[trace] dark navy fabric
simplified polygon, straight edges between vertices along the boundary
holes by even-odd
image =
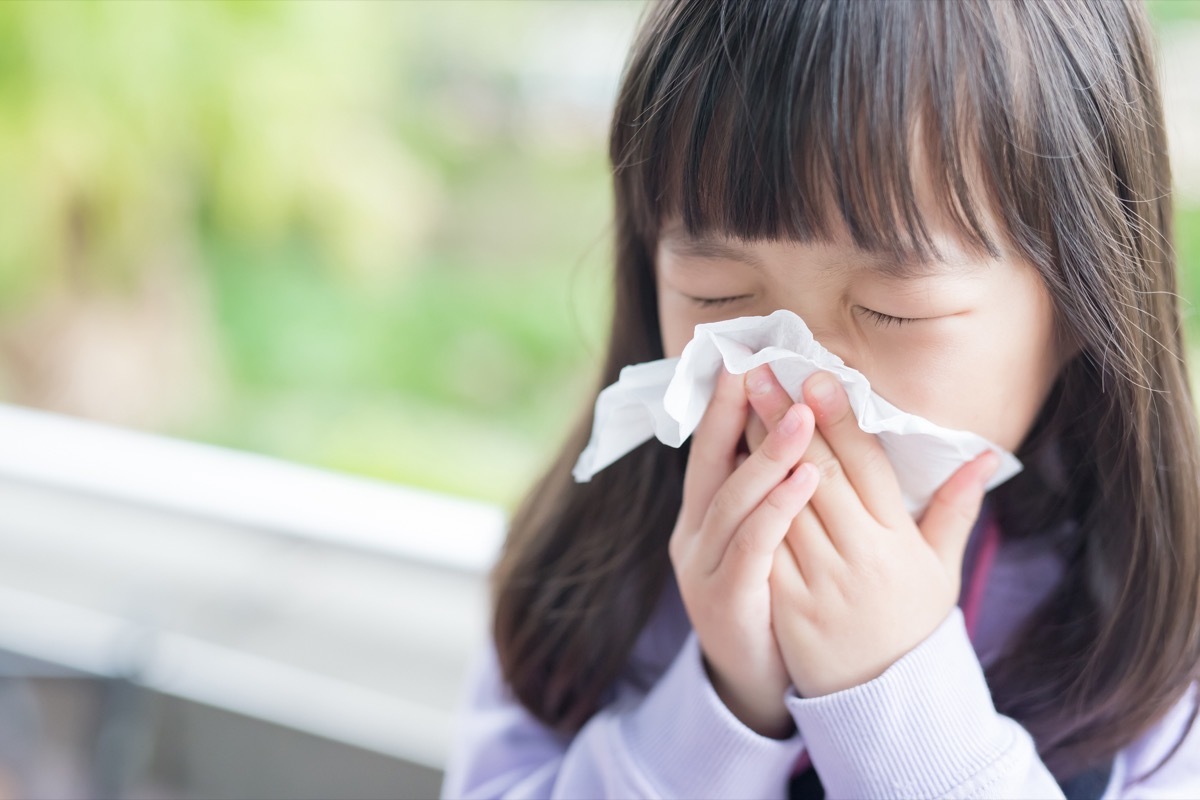
[[[1111,776],[1112,767],[1111,763],[1093,770],[1086,771],[1061,783],[1060,786],[1067,800],[1099,800],[1107,786]],[[788,800],[824,800],[825,794],[819,778],[814,768],[810,766],[805,771],[792,777],[788,786]]]

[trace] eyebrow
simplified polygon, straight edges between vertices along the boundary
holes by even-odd
[[[968,258],[957,253],[932,260],[921,260],[914,257],[902,258],[885,253],[865,254],[869,269],[888,278],[896,280],[913,280],[951,274],[972,274],[984,271],[988,262]],[[764,264],[753,253],[708,236],[691,237],[673,227],[663,233],[663,239],[672,251],[680,255],[709,260],[731,260],[743,263],[760,272],[765,270]],[[843,264],[834,263],[824,266],[824,271],[830,273],[845,273],[851,269]]]

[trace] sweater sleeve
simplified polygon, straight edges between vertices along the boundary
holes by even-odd
[[[1105,797],[1150,800],[1158,798],[1181,798],[1200,797],[1200,724],[1191,724],[1197,700],[1197,686],[1193,683],[1185,694],[1158,723],[1118,755],[1114,763],[1113,778]]]
[[[689,797],[785,798],[788,777],[803,748],[798,731],[785,741],[763,737],[742,724],[724,705],[708,680],[695,634],[691,632],[667,669],[645,694],[626,684],[619,685],[615,700],[596,714],[572,737],[559,736],[535,718],[514,698],[503,681],[492,647],[488,647],[473,671],[442,787],[442,798]]]
[[[961,610],[956,607],[928,638],[873,680],[845,690],[814,698],[801,698],[791,689],[787,701],[828,797],[1064,798],[1062,791],[1037,754],[1030,734],[1014,720],[996,712],[980,665],[967,634]]]

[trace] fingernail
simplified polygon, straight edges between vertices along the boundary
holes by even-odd
[[[747,376],[747,386],[750,393],[756,395],[762,395],[767,393],[772,389],[770,376],[768,374],[768,368],[764,365],[760,365],[749,372]]]
[[[993,451],[989,451],[981,458],[982,464],[979,480],[980,485],[985,487],[988,482],[997,471],[1000,465],[1000,459]]]
[[[781,419],[777,426],[777,430],[785,436],[789,436],[795,433],[799,428],[801,423],[800,416],[797,406],[793,405],[785,414]]]
[[[823,403],[834,397],[835,381],[830,377],[823,374],[814,379],[810,385],[809,391],[811,396],[818,401]]]

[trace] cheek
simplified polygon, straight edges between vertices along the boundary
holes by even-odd
[[[678,307],[677,303],[667,300],[663,285],[660,280],[657,287],[657,305],[659,321],[659,329],[664,357],[671,358],[680,356],[684,347],[690,339],[692,327],[687,318]]]
[[[660,330],[662,338],[664,357],[669,358],[679,357],[686,345],[691,339],[694,328],[685,321],[667,318],[660,316]]]
[[[665,358],[676,358],[680,357],[687,340],[680,341],[680,337],[664,330],[663,341],[663,353]]]
[[[711,320],[676,298],[664,300],[660,289],[660,299],[658,305],[660,334],[665,358],[679,357],[687,343],[692,339],[696,324],[715,321],[724,318],[720,315],[712,315]]]
[[[1052,348],[1042,340],[1025,337],[1023,349],[1013,348],[1004,354],[1004,358],[998,360],[997,368],[988,385],[993,388],[988,399],[990,407],[988,426],[994,433],[989,437],[1011,451],[1015,451],[1028,433],[1057,376],[1058,365]],[[1050,331],[1045,331],[1047,337],[1053,336]]]
[[[1021,424],[1007,392],[992,391],[998,379],[992,363],[980,357],[987,347],[976,349],[962,342],[953,352],[909,364],[907,369],[877,370],[870,376],[873,389],[891,403],[906,412],[920,416],[946,428],[972,431],[1008,449],[1012,450],[1014,432]]]
[[[948,428],[972,431],[1011,451],[1015,451],[1029,430],[1057,374],[1048,300],[1037,291],[982,310],[978,318],[949,345],[908,361],[903,369],[881,366],[870,376],[874,390],[898,407]]]
[[[1038,279],[1031,279],[1006,307],[1010,310],[999,316],[993,329],[994,339],[990,349],[992,370],[982,385],[988,387],[986,396],[979,401],[989,409],[987,420],[982,420],[991,439],[1014,452],[1025,438],[1057,377],[1059,366],[1054,342],[1052,302]]]

